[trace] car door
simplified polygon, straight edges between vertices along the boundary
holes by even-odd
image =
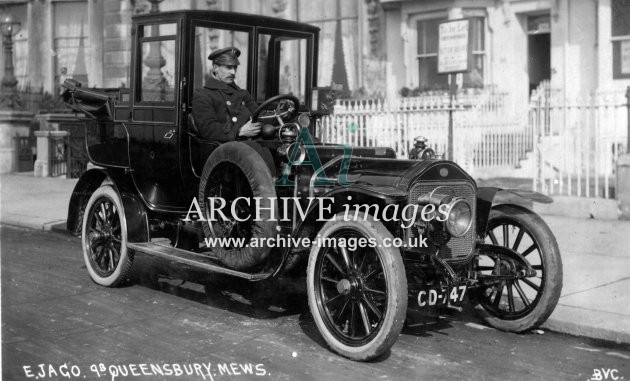
[[[229,46],[239,49],[241,53],[239,57],[240,64],[236,72],[235,83],[240,87],[249,91],[251,87],[251,62],[253,58],[251,52],[251,47],[253,43],[253,27],[239,24],[233,24],[205,19],[193,19],[189,28],[188,44],[185,49],[189,50],[185,53],[186,61],[182,64],[186,66],[186,89],[182,92],[187,98],[182,105],[186,104],[186,113],[182,122],[187,124],[191,121],[188,117],[192,115],[192,101],[196,93],[202,90],[213,70],[212,62],[206,57],[214,51]],[[187,184],[195,183],[194,179],[200,175],[207,157],[207,150],[194,139],[182,146],[181,156],[183,181]],[[197,130],[207,128],[202,125],[196,125]],[[187,126],[186,132],[193,127]],[[194,197],[197,193],[194,188]]]
[[[179,106],[179,51],[180,47],[178,33],[181,23],[175,20],[168,22],[140,24],[134,28],[135,38],[132,77],[133,88],[131,120],[128,125],[129,137],[129,156],[133,180],[144,200],[151,208],[166,211],[182,210],[191,200],[185,200],[179,166]]]

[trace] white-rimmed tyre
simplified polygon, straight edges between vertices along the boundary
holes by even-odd
[[[319,239],[337,243],[337,248],[314,244],[311,250],[307,271],[307,285],[309,306],[316,325],[323,338],[333,351],[350,359],[364,361],[378,357],[390,349],[397,339],[403,326],[407,308],[407,282],[402,258],[398,248],[384,246],[382,241],[392,242],[393,237],[381,222],[375,221],[369,216],[366,222],[361,214],[353,221],[343,221],[343,214],[337,214],[336,220],[327,222],[319,232]],[[366,242],[376,243],[376,247],[358,247],[353,251],[349,239],[357,243],[362,239]]]
[[[127,232],[123,206],[118,192],[110,185],[103,185],[94,192],[86,205],[82,228],[82,240],[83,254],[86,266],[92,280],[97,284],[108,287],[117,287],[127,280],[133,261],[133,255],[127,247]]]
[[[561,256],[555,237],[545,222],[535,213],[516,205],[500,205],[492,208],[488,222],[485,243],[509,248],[524,257],[536,272],[535,276],[509,280],[502,280],[469,294],[475,309],[488,324],[500,330],[515,332],[523,332],[537,327],[545,321],[553,311],[561,294],[563,275]],[[494,259],[487,256],[480,256],[476,264],[476,270],[487,275],[510,270],[510,266],[498,257]]]

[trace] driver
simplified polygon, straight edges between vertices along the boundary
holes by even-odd
[[[213,52],[207,58],[213,62],[213,67],[209,78],[203,88],[195,92],[192,102],[192,114],[198,128],[200,137],[204,140],[223,143],[241,138],[250,138],[258,136],[261,130],[260,122],[252,122],[251,117],[257,106],[248,92],[236,85],[234,81],[239,62],[238,58],[241,53],[239,49],[234,47],[227,47]]]

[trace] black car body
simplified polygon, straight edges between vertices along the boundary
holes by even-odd
[[[331,111],[330,89],[317,88],[318,27],[259,16],[213,11],[181,11],[134,16],[132,30],[131,86],[127,89],[84,89],[71,80],[63,97],[72,108],[86,115],[86,143],[91,163],[97,166],[84,174],[77,184],[69,205],[68,230],[83,237],[84,257],[93,280],[105,286],[116,286],[127,278],[134,251],[169,259],[172,263],[256,281],[306,269],[309,303],[317,326],[333,351],[356,360],[372,359],[392,347],[402,327],[408,305],[418,309],[433,306],[455,307],[468,297],[491,326],[519,332],[541,325],[554,308],[560,294],[562,271],[559,253],[554,237],[539,216],[522,206],[493,203],[497,193],[508,192],[533,201],[550,202],[545,196],[531,192],[477,187],[475,180],[454,162],[438,159],[429,151],[412,160],[397,159],[393,149],[380,147],[350,147],[317,141],[317,119]],[[243,141],[216,146],[210,158],[199,157],[200,147],[213,142],[199,141],[190,106],[194,91],[204,83],[206,43],[218,45],[217,40],[239,43],[245,52],[239,81],[262,104],[258,118],[273,127],[255,143],[272,153],[276,171],[275,179],[264,171]],[[235,205],[237,196],[256,196],[261,183],[272,184],[264,195],[290,200],[276,206],[278,215],[288,216],[272,223],[228,221],[218,225],[200,220],[214,201],[205,201],[219,189],[227,190],[229,205]],[[277,248],[249,249],[204,247],[204,237],[274,235],[310,239],[314,244]],[[316,237],[374,239],[378,247],[332,248],[316,243]],[[330,217],[350,212],[355,218],[350,221],[321,218],[322,207]],[[383,248],[382,243],[396,239],[413,245]],[[410,218],[408,205],[416,205],[427,214]],[[202,213],[190,218],[198,207]],[[293,73],[288,80],[283,71]]]

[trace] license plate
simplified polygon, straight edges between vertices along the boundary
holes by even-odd
[[[433,306],[440,306],[450,304],[462,303],[467,290],[467,285],[459,285],[457,286],[453,286],[449,288],[426,288],[418,292],[418,304],[420,307]]]

